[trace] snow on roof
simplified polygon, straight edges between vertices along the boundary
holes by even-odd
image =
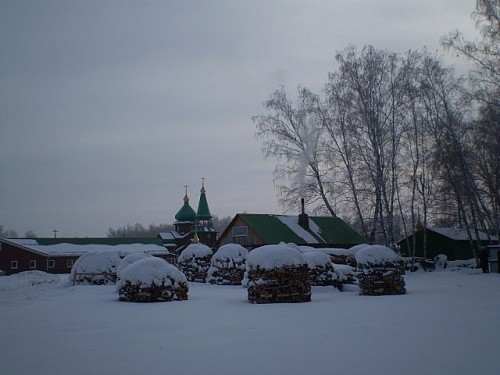
[[[318,239],[315,237],[308,231],[298,224],[297,216],[277,215],[275,216],[299,237],[303,239],[307,243],[319,243]],[[309,227],[312,232],[317,236],[321,238],[320,234],[321,230],[313,221],[309,219]]]
[[[158,234],[162,240],[170,240],[181,239],[190,233],[182,234],[182,235],[176,231],[171,231],[169,232],[162,232]]]
[[[429,229],[435,232],[454,240],[465,241],[469,240],[469,236],[466,229],[458,228],[450,228],[430,227]],[[479,233],[479,240],[488,240],[488,235],[480,230]],[[476,234],[474,230],[470,228],[470,232],[473,240],[476,239]],[[491,240],[496,240],[496,237],[490,236]]]
[[[192,258],[202,258],[209,255],[212,255],[212,251],[207,245],[200,243],[193,244],[195,243],[193,243],[186,247],[181,253],[178,258],[178,262],[181,262],[188,261]]]
[[[34,239],[8,239],[8,241],[9,241],[16,244],[24,246],[34,245],[38,245],[37,241]]]
[[[387,247],[380,245],[370,245],[361,249],[355,253],[355,257],[358,264],[378,264],[386,262],[398,262],[402,258],[393,251]]]
[[[154,283],[158,285],[171,285],[172,281],[180,283],[187,283],[187,278],[181,271],[161,258],[153,257],[148,257],[137,261],[124,268],[120,273],[120,278],[117,283],[117,288],[123,287],[127,281],[133,284],[139,284],[148,286]]]
[[[138,252],[155,253],[168,253],[168,250],[161,246],[153,244],[143,244],[139,243],[135,244],[128,244],[110,245],[94,244],[80,245],[65,243],[50,245],[40,245],[34,240],[29,240],[24,239],[20,240],[8,240],[14,243],[22,246],[30,250],[50,256],[79,256],[90,252],[113,251],[118,251],[124,256],[130,253]]]
[[[307,265],[307,261],[304,255],[294,247],[283,243],[273,245],[264,245],[249,252],[247,259],[247,270],[258,267],[265,269],[281,268],[285,266],[289,267],[292,266],[302,266]]]

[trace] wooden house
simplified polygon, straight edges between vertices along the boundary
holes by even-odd
[[[158,239],[139,238],[65,238],[49,239],[45,238],[29,239],[10,239],[0,238],[0,269],[7,275],[32,270],[37,270],[52,273],[70,273],[74,263],[80,256],[88,252],[95,251],[118,250],[128,253],[143,251],[162,258],[168,260],[171,255],[168,250],[163,247]]]
[[[303,212],[299,215],[283,215],[238,213],[233,219],[217,241],[216,248],[229,243],[237,243],[251,250],[262,245],[275,244],[282,242],[321,248],[348,248],[365,242],[362,236],[341,219],[336,217],[309,216]]]
[[[411,235],[398,242],[402,256],[413,256],[420,257],[428,259],[433,259],[439,254],[443,254],[447,256],[448,260],[465,260],[474,258],[474,245],[470,242],[468,230],[460,228],[450,228],[430,227],[426,228],[420,228]],[[483,232],[479,232],[479,242],[482,247],[486,246],[498,241],[496,237],[489,236]],[[476,242],[476,235],[472,229],[471,232],[473,242]],[[426,249],[424,249],[424,232],[426,237]]]

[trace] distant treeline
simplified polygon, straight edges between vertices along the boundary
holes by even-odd
[[[0,237],[7,238],[18,238],[18,235],[16,231],[12,229],[4,229],[4,225],[0,225]],[[37,236],[34,232],[33,230],[29,230],[24,234],[24,238],[36,238]]]
[[[172,231],[175,229],[173,224],[166,224],[162,223],[158,224],[151,224],[146,227],[139,223],[133,225],[128,223],[127,225],[116,228],[109,228],[107,232],[107,237],[110,238],[126,237],[141,238],[156,237],[159,233]],[[220,218],[217,216],[213,216],[213,225],[219,234],[223,232],[231,220],[230,216]]]

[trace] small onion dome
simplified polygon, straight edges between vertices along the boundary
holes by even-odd
[[[184,204],[175,216],[175,219],[179,222],[194,222],[196,218],[196,213],[189,203],[189,198],[187,194],[187,192],[184,197]]]

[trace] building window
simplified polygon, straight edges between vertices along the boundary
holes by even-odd
[[[11,269],[18,269],[18,262],[16,259],[15,261],[11,261]]]
[[[246,236],[248,235],[248,227],[246,226],[236,226],[234,227],[233,228],[233,237]]]
[[[233,243],[238,244],[245,246],[247,241],[246,240],[248,233],[248,227],[246,226],[236,226],[232,228],[233,238]]]
[[[55,260],[48,260],[48,261],[47,265],[49,269],[51,269],[55,268]]]
[[[67,259],[67,268],[72,268],[74,263],[74,260],[72,259]]]
[[[30,260],[29,263],[29,268],[32,269],[36,269],[36,260]]]

